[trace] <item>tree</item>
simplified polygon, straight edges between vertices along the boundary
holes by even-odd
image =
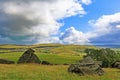
[[[119,61],[120,61],[120,52],[109,49],[111,48],[107,48],[105,49],[85,49],[85,51],[87,54],[87,56],[91,56],[94,60],[102,61],[103,63],[103,65],[101,66],[106,67],[111,67],[114,62]]]

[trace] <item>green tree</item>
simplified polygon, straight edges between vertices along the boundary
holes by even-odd
[[[103,67],[111,67],[113,63],[120,60],[120,52],[109,49],[111,48],[108,48],[104,49],[85,49],[85,51],[87,54],[87,56],[91,56],[94,60],[102,61],[103,63]]]

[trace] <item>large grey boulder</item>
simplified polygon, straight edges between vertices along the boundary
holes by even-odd
[[[8,60],[4,59],[0,59],[0,64],[14,64],[16,62]]]
[[[112,66],[113,68],[117,68],[120,69],[120,61],[115,62]]]
[[[68,69],[69,72],[76,73],[82,75],[97,75],[95,74],[99,75],[103,75],[104,73],[104,72],[100,66],[100,65],[95,62],[90,56],[85,57],[82,61],[81,61],[78,63],[70,65]]]
[[[39,63],[37,64],[41,63],[41,62],[38,57],[34,54],[35,51],[34,50],[30,48],[31,49],[29,49],[26,51],[24,53],[19,59],[17,63],[19,64],[24,63]]]

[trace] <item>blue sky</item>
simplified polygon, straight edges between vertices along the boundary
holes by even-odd
[[[89,27],[88,21],[94,19],[98,19],[100,16],[105,15],[110,15],[115,13],[120,12],[120,3],[119,5],[120,1],[120,0],[114,0],[116,1],[110,0],[92,0],[92,4],[88,5],[83,5],[84,8],[87,13],[87,14],[82,17],[76,16],[72,16],[74,17],[67,18],[63,20],[62,21],[66,23],[63,28],[63,31],[66,27],[67,28],[70,26],[74,26],[77,30],[81,30],[85,32],[87,32],[86,29],[89,30],[91,30],[90,26],[91,27],[90,25]]]
[[[52,43],[73,44],[80,44],[89,45],[87,44],[96,45],[120,45],[120,35],[119,37],[120,31],[120,0],[43,0],[25,0],[27,1],[21,0],[0,0],[0,6],[1,4],[0,13],[0,44],[31,44],[48,43]]]

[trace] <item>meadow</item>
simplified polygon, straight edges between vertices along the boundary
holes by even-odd
[[[70,74],[67,70],[68,66],[62,65],[57,65],[51,66],[45,65],[29,64],[13,65],[2,65],[1,63],[0,68],[0,80],[120,80],[120,70],[116,69],[114,69],[108,68],[104,69],[105,73],[103,76],[94,76],[96,75],[90,76],[81,76],[77,74],[71,73]]]
[[[0,45],[0,58],[5,59],[11,60],[17,62],[17,61],[19,58],[24,52],[27,48],[31,48],[35,50],[35,53],[39,58],[42,62],[44,60],[56,65],[50,65],[32,64],[9,64],[11,65],[5,64],[0,64],[0,80],[120,80],[120,71],[119,69],[109,68],[104,68],[105,74],[102,76],[98,76],[94,75],[90,76],[81,76],[77,74],[73,73],[69,73],[67,70],[69,66],[70,65],[63,65],[66,64],[72,64],[77,62],[83,58],[83,56],[87,53],[84,53],[84,49],[89,48],[97,48],[93,46],[86,46],[74,45],[70,45],[52,44],[42,44],[38,45],[31,45],[27,46],[21,45]]]

